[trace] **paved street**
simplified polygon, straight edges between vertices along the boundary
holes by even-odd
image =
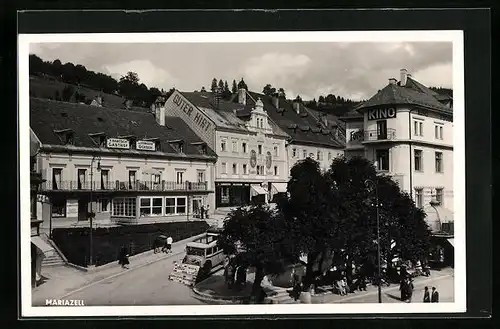
[[[121,306],[144,305],[186,305],[203,304],[191,296],[191,289],[181,284],[168,280],[168,276],[173,269],[173,260],[181,261],[184,255],[180,254],[140,268],[135,269],[123,270],[128,273],[93,284],[81,290],[66,296],[65,299],[79,299],[83,300],[86,306]]]

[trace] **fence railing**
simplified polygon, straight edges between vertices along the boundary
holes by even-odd
[[[120,180],[106,182],[96,181],[92,182],[88,181],[56,181],[48,180],[41,184],[41,191],[104,191],[108,190],[113,191],[177,191],[188,191],[192,190],[197,191],[203,191],[207,190],[207,182],[188,182],[178,183],[174,181],[161,181],[157,183],[150,181],[118,181]]]
[[[388,140],[392,140],[396,139],[396,130],[391,128],[389,128],[385,131],[372,130],[368,130],[364,131],[364,141]]]

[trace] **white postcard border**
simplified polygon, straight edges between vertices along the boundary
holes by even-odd
[[[454,202],[455,248],[454,303],[427,304],[423,303],[379,304],[336,304],[262,305],[142,306],[115,306],[61,307],[57,306],[37,307],[32,306],[30,254],[30,175],[20,174],[20,209],[21,313],[23,317],[125,316],[200,315],[254,315],[299,314],[420,313],[457,313],[466,311],[465,205],[465,115],[463,30],[444,31],[389,31],[263,32],[185,33],[72,34],[23,34],[18,36],[19,134],[19,159],[20,173],[28,173],[29,169],[29,47],[31,43],[149,43],[266,42],[453,42],[453,88],[454,110]]]

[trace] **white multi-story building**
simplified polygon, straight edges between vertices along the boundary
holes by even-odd
[[[399,82],[394,78],[389,79],[389,84],[367,101],[342,118],[346,123],[346,156],[363,156],[373,161],[379,171],[391,175],[401,188],[412,196],[417,206],[423,208],[428,214],[427,220],[433,231],[440,231],[447,225],[453,222],[453,121],[452,98],[435,92],[413,79],[406,69],[401,69]]]
[[[183,221],[199,214],[201,204],[214,204],[213,172],[216,159],[216,153],[179,118],[154,117],[152,113],[117,109],[31,98],[30,103],[31,142],[38,146],[38,153],[34,156],[33,169],[41,174],[44,181],[40,192],[48,198],[48,203],[38,206],[39,217],[44,219],[43,228],[85,225],[89,218],[89,213],[95,213],[95,225],[138,224],[176,220]]]
[[[215,191],[215,204],[216,208],[232,207],[252,203],[265,203],[271,201],[277,194],[286,192],[286,184],[288,176],[285,145],[288,137],[269,117],[260,99],[252,106],[245,103],[234,103],[215,99],[213,93],[203,92],[180,92],[176,90],[165,102],[157,103],[153,109],[159,116],[174,117],[180,118],[188,124],[209,147],[216,151],[218,159],[213,172]]]

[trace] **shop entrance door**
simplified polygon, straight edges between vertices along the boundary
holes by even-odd
[[[88,202],[85,200],[78,200],[78,220],[80,221],[87,220],[88,210]]]

